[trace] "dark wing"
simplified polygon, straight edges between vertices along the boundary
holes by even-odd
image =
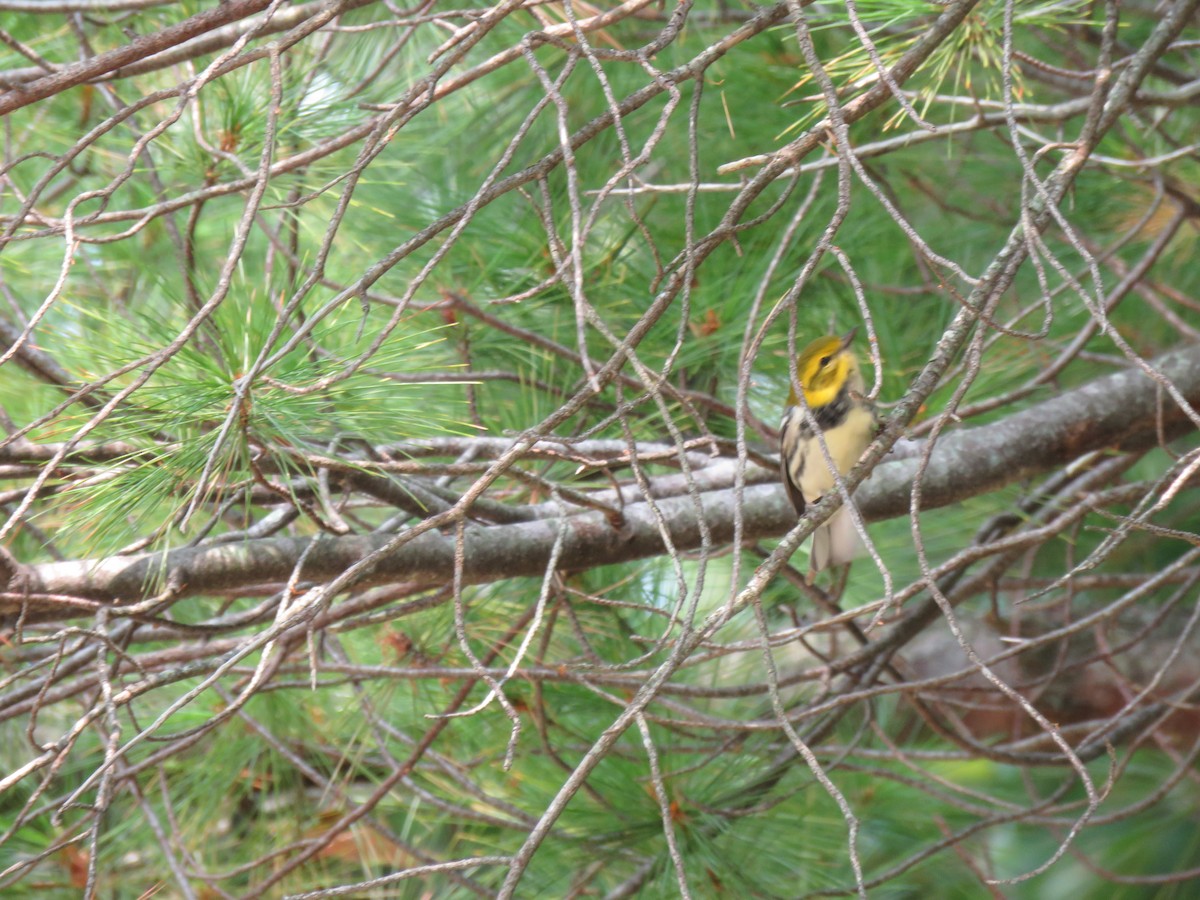
[[[805,501],[800,491],[792,481],[788,474],[785,466],[783,469],[783,480],[790,501],[798,516],[803,516],[806,506]]]
[[[780,465],[781,477],[790,501],[798,516],[803,516],[806,506],[805,500],[799,488],[792,480],[787,463],[787,451],[781,439],[781,448]]]

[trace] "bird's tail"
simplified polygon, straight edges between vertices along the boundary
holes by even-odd
[[[844,565],[861,554],[864,546],[848,508],[842,505],[828,521],[814,532],[810,564],[811,571],[815,573],[827,568]]]

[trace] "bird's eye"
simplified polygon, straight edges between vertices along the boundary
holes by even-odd
[[[819,359],[819,366],[823,367],[827,366],[831,360],[831,357],[825,356]]]

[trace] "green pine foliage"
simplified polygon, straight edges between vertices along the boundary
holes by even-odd
[[[57,222],[73,217],[88,241],[68,254],[52,226],[27,219],[0,254],[5,301],[27,321],[53,295],[34,336],[65,372],[66,391],[8,363],[0,374],[4,415],[35,442],[122,442],[129,450],[100,475],[57,477],[6,546],[22,562],[89,559],[241,536],[263,518],[262,494],[302,511],[281,536],[309,538],[331,531],[314,460],[345,456],[347,468],[370,473],[381,457],[357,452],[429,438],[516,435],[555,414],[608,359],[682,265],[680,254],[725,218],[738,176],[717,173],[722,164],[779,149],[829,112],[788,24],[737,47],[706,71],[575,150],[572,177],[560,166],[432,234],[425,229],[474,200],[483,184],[523,172],[608,109],[603,88],[622,99],[649,81],[640,64],[573,60],[554,44],[528,51],[552,81],[563,75],[564,124],[551,104],[528,122],[544,88],[526,60],[499,69],[397,124],[272,178],[254,218],[244,219],[249,187],[148,216],[160,203],[253,175],[269,139],[276,160],[309,151],[369,121],[422,78],[447,29],[423,28],[397,53],[392,10],[373,3],[340,17],[347,32],[287,48],[276,98],[267,59],[212,80],[136,159],[133,142],[178,112],[180,69],[159,69],[135,80],[143,96],[163,95],[97,138],[36,208]],[[81,665],[35,716],[0,723],[0,771],[12,773],[52,743],[63,764],[0,792],[0,864],[5,896],[75,897],[94,851],[101,895],[178,893],[173,866],[212,874],[195,896],[250,894],[301,853],[309,858],[268,887],[271,897],[360,882],[436,861],[515,854],[567,779],[647,677],[701,621],[728,602],[760,557],[724,550],[474,586],[416,591],[324,631],[293,634],[282,662],[259,643],[234,662],[231,654],[274,622],[273,586],[182,599],[137,621],[147,638],[110,640],[102,657],[115,687],[138,694],[106,720],[82,722],[98,688]],[[616,740],[535,854],[516,896],[678,896],[681,877],[695,897],[825,896],[855,891],[848,825],[836,801],[800,757],[778,766],[788,746],[767,692],[760,621],[779,631],[820,616],[781,579],[684,663],[644,719]],[[824,684],[806,679],[778,691],[856,817],[855,855],[873,897],[982,897],[981,880],[1027,873],[1052,857],[1088,801],[1070,767],[1028,769],[956,753],[894,692],[823,710]],[[836,165],[771,184],[742,216],[767,218],[716,248],[636,349],[637,364],[675,390],[652,398],[632,365],[557,426],[562,437],[647,441],[747,438],[758,453],[774,452],[765,435],[728,413],[737,406],[752,298],[764,283],[766,309],[786,294],[839,208]],[[849,267],[829,253],[761,341],[743,414],[774,427],[795,341],[860,322],[859,284],[878,340],[865,370],[885,414],[925,363],[968,289],[916,249],[896,220],[856,176],[836,243]],[[1004,129],[930,137],[893,102],[853,126],[857,147],[913,133],[913,145],[862,162],[868,175],[930,249],[978,276],[1020,218],[1022,171]],[[1121,772],[1072,851],[1040,878],[1000,886],[1006,897],[1185,897],[1184,887],[1115,883],[1072,852],[1127,875],[1182,871],[1197,860],[1193,788],[1186,778],[1155,805],[1136,806],[1177,772],[1169,746],[1120,755]],[[962,409],[1026,387],[1095,316],[1098,288],[1070,235],[1053,228],[1038,254],[1063,266],[1026,264],[997,309]],[[1004,4],[985,2],[905,86],[918,115],[946,128],[1002,109]],[[1153,170],[1098,165],[1082,172],[1063,209],[1100,244],[1128,232],[1118,258],[1133,265],[1166,224],[1145,214],[1167,183],[1188,194],[1197,163],[1186,154]],[[10,218],[59,156],[113,111],[102,87],[84,86],[10,114],[9,132],[38,131],[38,149],[7,163],[2,212]],[[868,89],[876,72],[837,3],[808,7],[816,47],[844,104]],[[1022,483],[919,517],[928,558],[943,561],[994,516],[1011,513],[1032,489]],[[568,459],[524,461],[486,497],[515,507],[551,501],[547,484],[584,491],[607,486],[607,471]],[[1082,3],[1020,3],[1012,6],[1017,51],[1042,57],[1074,26],[1100,26],[1104,12]],[[943,6],[907,0],[856,3],[885,66],[911,48]],[[1097,328],[1080,365],[969,422],[983,425],[1108,371],[1121,354]],[[1175,152],[1195,111],[1182,110],[1173,137],[1135,117],[1100,141],[1098,155],[1125,163]],[[399,881],[362,896],[467,897],[500,889],[503,865]],[[1097,517],[1045,547],[1026,575],[1051,580],[1101,546],[1115,524]],[[89,645],[74,627],[37,631],[0,649],[4,677],[16,686],[46,643],[70,659]],[[1148,357],[1179,341],[1169,321],[1124,302],[1110,316],[1112,330]],[[68,59],[77,41],[66,17],[19,15],[4,30],[46,58]],[[872,525],[871,535],[897,586],[922,578],[907,516]],[[659,72],[681,64],[733,28],[704,3],[679,37],[652,60]],[[1196,297],[1195,225],[1189,220],[1158,259],[1154,273],[1183,297]],[[770,647],[773,668],[789,674],[853,645],[843,631]],[[632,155],[655,142],[639,178],[660,185],[723,182],[730,190],[622,193],[623,140]],[[547,285],[570,246],[548,247],[547,227],[565,239],[591,214],[595,192],[610,189],[568,280]],[[377,498],[347,500],[337,511],[359,535],[384,526],[397,511]],[[515,45],[537,22],[515,14],[483,37],[470,65]],[[189,1],[137,11],[136,30],[147,35],[209,7]],[[1168,566],[1180,547],[1152,540],[1119,549],[1110,563]],[[630,19],[608,29],[595,46],[635,48],[654,36],[662,23]],[[866,561],[848,579],[844,610],[882,597],[883,577]],[[924,405],[916,429],[947,408],[971,363],[963,356]],[[436,483],[452,503],[487,465],[468,458]],[[1034,77],[1013,72],[1012,99],[1049,104],[1059,95]],[[127,42],[116,19],[87,25],[95,53]],[[1171,459],[1158,450],[1126,474],[1129,480],[1160,478]],[[1157,524],[1195,531],[1195,499],[1185,499]],[[980,595],[958,610],[963,619],[995,616],[994,599]],[[173,657],[182,630],[221,649]],[[1138,47],[1154,21],[1129,17],[1120,40]],[[11,513],[28,483],[12,473],[0,487]],[[815,182],[819,190],[785,246],[785,227]],[[137,738],[108,776],[96,777],[109,751]],[[318,844],[379,790],[370,814]],[[1104,787],[1115,761],[1102,755],[1088,771]],[[221,269],[244,227],[251,229],[236,267]],[[62,404],[75,385],[98,384],[86,403]],[[130,394],[93,427],[96,410],[128,388]],[[949,850],[924,851],[991,818]],[[668,793],[657,797],[646,734]],[[1030,163],[1043,178],[1059,158],[1054,151]],[[577,328],[581,301],[604,327]],[[1152,608],[1169,606],[1176,584],[1146,599]],[[1114,585],[1086,599],[1097,609],[1120,593]],[[0,70],[29,63],[2,47]],[[220,295],[213,313],[197,324],[197,307]],[[255,667],[279,664],[254,691]],[[388,588],[366,584],[336,602]],[[679,468],[648,462],[647,478]]]

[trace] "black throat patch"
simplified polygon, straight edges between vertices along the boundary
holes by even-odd
[[[822,432],[830,430],[840,424],[845,419],[851,408],[850,386],[849,379],[847,379],[833,400],[825,405],[811,410],[818,426]]]

